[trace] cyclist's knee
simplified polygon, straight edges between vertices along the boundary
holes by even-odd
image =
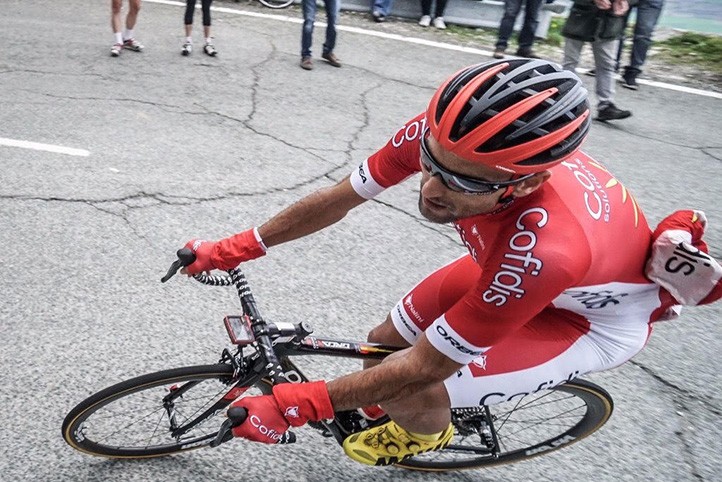
[[[398,332],[394,326],[389,314],[384,322],[372,329],[369,333],[367,338],[367,342],[384,344],[393,346],[406,347],[411,346]]]

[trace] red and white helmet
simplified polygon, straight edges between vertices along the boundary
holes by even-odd
[[[520,175],[543,171],[571,156],[577,151],[589,131],[591,120],[587,91],[578,77],[555,63],[536,59],[513,59],[496,61],[470,66],[451,76],[436,92],[429,104],[426,115],[431,134],[443,148],[466,160]]]

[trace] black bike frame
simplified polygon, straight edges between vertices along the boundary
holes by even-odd
[[[381,359],[402,348],[379,344],[340,340],[308,336],[312,330],[309,324],[304,322],[296,324],[284,323],[274,324],[263,321],[244,274],[238,268],[227,271],[229,278],[203,275],[194,275],[195,280],[210,285],[235,285],[244,315],[248,320],[255,339],[252,343],[255,351],[247,356],[243,355],[243,345],[239,345],[235,356],[225,349],[219,363],[230,363],[235,370],[229,382],[230,388],[217,402],[184,425],[176,428],[173,402],[198,382],[189,382],[172,390],[162,401],[171,421],[172,436],[179,437],[211,417],[228,408],[231,403],[251,387],[265,378],[270,379],[271,384],[304,382],[309,380],[288,357],[303,355],[320,355],[360,359]],[[340,419],[342,412],[336,414],[334,419],[310,425],[329,431],[341,444],[352,429]],[[166,282],[183,266],[189,266],[195,259],[195,255],[186,247],[177,252],[178,258],[161,281]],[[286,341],[279,343],[279,337]]]

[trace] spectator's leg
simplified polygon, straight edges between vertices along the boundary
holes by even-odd
[[[391,10],[392,6],[392,0],[374,0],[373,3],[372,11],[379,14],[384,17],[388,16]]]
[[[184,24],[186,27],[186,33],[188,37],[190,34],[190,29],[187,27],[192,26],[195,8],[196,0],[186,0],[186,7],[184,17]]]
[[[443,17],[444,15],[445,9],[447,2],[447,0],[437,0],[436,2],[435,13],[435,17]]]
[[[564,51],[564,57],[562,63],[563,68],[574,73],[578,64],[584,43],[584,41],[569,38],[565,38]]]
[[[302,57],[310,57],[311,55],[312,35],[313,37],[314,22],[316,14],[316,4],[315,0],[303,0],[302,5],[304,21],[302,29],[301,54]]]
[[[635,76],[641,72],[641,68],[645,62],[647,53],[652,42],[652,35],[660,16],[664,2],[664,0],[641,0],[637,8],[637,18],[634,33],[630,64],[625,70],[627,72],[633,72]]]
[[[619,40],[598,40],[592,43],[592,48],[595,60],[596,78],[596,93],[600,104],[611,102],[613,99],[615,91],[615,84],[614,80],[616,55]]]
[[[392,7],[393,3],[393,0],[385,0],[385,6],[384,15],[388,16],[391,12]]]
[[[129,10],[128,14],[126,18],[126,30],[133,30],[136,24],[139,11],[141,7],[141,0],[129,0]]]
[[[422,17],[423,16],[430,16],[431,14],[432,0],[421,0]]]
[[[327,18],[326,38],[323,47],[323,54],[333,52],[336,41],[336,25],[340,7],[340,0],[324,0],[324,4],[326,12]]]
[[[111,5],[111,25],[113,33],[120,33],[122,29],[121,10],[122,12],[122,0],[112,0]]]
[[[202,4],[203,27],[206,27],[206,37],[208,37],[208,29],[211,25],[211,12],[210,8],[211,6],[212,0],[201,0]]]
[[[519,35],[519,43],[518,52],[522,54],[531,52],[535,37],[535,33],[539,23],[539,12],[542,0],[526,0],[525,5],[525,13],[523,25]]]
[[[506,49],[508,45],[508,41],[511,36],[515,22],[521,8],[522,0],[506,0],[505,5],[504,14],[500,24],[496,46],[497,51]]]

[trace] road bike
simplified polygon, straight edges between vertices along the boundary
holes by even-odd
[[[295,0],[258,0],[261,4],[269,8],[276,9],[281,9],[286,8],[293,4]],[[236,3],[240,2],[240,0],[235,0]],[[248,3],[251,3],[252,0],[248,0]]]
[[[401,348],[379,344],[315,337],[308,321],[271,323],[262,319],[245,275],[237,268],[227,271],[228,275],[196,275],[195,279],[208,285],[235,286],[242,308],[242,314],[225,316],[224,323],[234,347],[222,349],[219,361],[214,364],[170,369],[135,377],[103,389],[81,402],[68,413],[62,425],[62,434],[66,442],[76,449],[85,453],[113,458],[140,458],[161,456],[202,448],[213,448],[231,439],[231,427],[243,421],[246,415],[243,408],[228,408],[233,401],[244,395],[269,394],[274,383],[299,383],[310,380],[293,362],[293,357],[319,355],[359,359],[381,359]],[[437,471],[475,468],[518,461],[551,452],[576,442],[596,431],[609,419],[613,410],[613,399],[604,389],[589,381],[574,379],[552,388],[515,396],[506,403],[450,409],[455,438],[444,450],[421,454],[397,462],[396,466],[419,470]],[[340,443],[351,434],[387,422],[388,416],[371,423],[356,411],[338,411],[333,419],[309,424],[324,436],[333,437]],[[184,248],[178,252],[178,258],[161,281],[167,281],[182,267],[194,262],[194,253]],[[279,442],[290,443],[295,441],[296,435],[288,432]]]

